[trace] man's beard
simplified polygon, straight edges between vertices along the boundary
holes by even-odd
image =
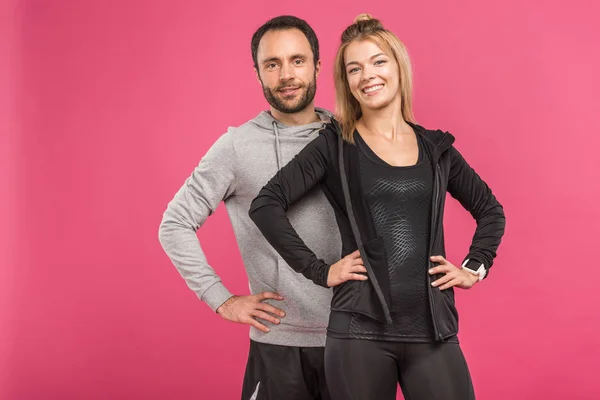
[[[302,86],[298,88],[301,92],[298,98],[293,102],[283,100],[278,96],[282,96],[278,91],[291,85],[288,84],[283,84],[274,89],[268,88],[263,83],[263,93],[268,103],[276,110],[283,113],[290,114],[299,112],[305,109],[314,99],[316,92],[316,75],[312,81],[308,83],[308,86]]]

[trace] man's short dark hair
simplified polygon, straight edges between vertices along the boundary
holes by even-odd
[[[266,32],[273,30],[277,30],[298,29],[305,35],[311,47],[315,66],[319,60],[319,45],[317,37],[314,31],[307,22],[294,16],[285,15],[276,17],[268,21],[259,28],[253,35],[251,42],[251,48],[254,67],[258,70],[257,54],[260,41]]]

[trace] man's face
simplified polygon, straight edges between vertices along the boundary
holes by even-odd
[[[316,81],[320,68],[320,60],[315,68],[311,46],[306,37],[300,30],[294,28],[282,30],[271,30],[264,34],[259,43],[257,54],[258,71],[256,70],[257,77],[262,86],[265,97],[269,104],[275,109],[281,112],[290,114],[300,112],[312,104],[316,91]]]

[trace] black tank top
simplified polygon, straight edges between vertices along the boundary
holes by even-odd
[[[433,168],[418,134],[419,156],[415,166],[395,167],[388,164],[377,156],[357,133],[357,145],[359,149],[359,160],[361,184],[368,203],[378,236],[383,238],[388,262],[391,291],[391,313],[393,324],[382,323],[360,314],[353,313],[350,322],[349,336],[353,338],[410,342],[430,342],[434,340],[432,318],[428,302],[428,254],[433,183]]]

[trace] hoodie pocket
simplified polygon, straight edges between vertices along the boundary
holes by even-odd
[[[333,288],[333,297],[331,307],[332,310],[337,311],[354,312],[354,308],[355,299],[360,291],[362,284],[367,282],[363,282],[354,280],[350,280],[343,283]]]
[[[458,313],[455,304],[453,287],[442,291],[438,289],[434,289],[434,293],[438,295],[433,297],[436,302],[437,317],[438,327],[441,335],[445,337],[451,334],[456,334],[458,331]]]

